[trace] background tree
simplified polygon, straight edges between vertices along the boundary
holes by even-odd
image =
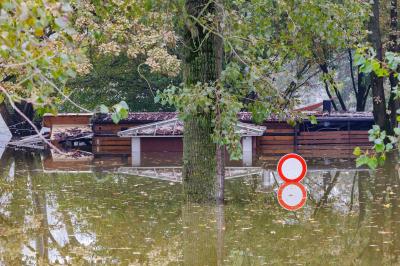
[[[154,98],[157,90],[162,90],[173,84],[177,85],[181,83],[181,76],[171,77],[156,73],[151,73],[149,66],[141,66],[139,73],[138,68],[141,62],[137,59],[133,60],[122,54],[118,56],[96,54],[89,57],[93,69],[89,74],[69,80],[66,86],[66,92],[71,100],[88,109],[93,110],[101,103],[110,106],[121,101],[126,101],[131,111],[171,111],[175,108],[163,106],[154,102]],[[60,110],[64,112],[78,112],[81,111],[69,102],[63,100]]]

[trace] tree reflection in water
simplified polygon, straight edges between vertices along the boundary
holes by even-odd
[[[255,175],[229,180],[226,185],[226,204],[218,206],[200,205],[187,202],[178,183],[112,172],[96,171],[92,173],[43,173],[41,156],[31,153],[6,151],[0,163],[0,264],[9,265],[71,264],[142,265],[253,265],[290,263],[317,264],[356,264],[367,265],[398,264],[400,249],[399,172],[392,164],[374,173],[368,171],[351,169],[310,171],[304,181],[310,196],[305,207],[296,213],[284,211],[277,203],[275,194],[276,187],[273,172],[266,172],[263,177]]]

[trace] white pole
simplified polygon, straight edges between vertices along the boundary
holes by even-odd
[[[243,137],[242,141],[243,163],[244,166],[252,166],[252,162],[253,160],[252,155],[253,151],[252,142],[252,137]]]
[[[131,150],[132,162],[132,166],[140,166],[141,164],[141,138],[139,137],[132,137],[131,140]]]

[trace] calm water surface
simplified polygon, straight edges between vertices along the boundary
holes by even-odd
[[[141,176],[121,173],[118,168],[105,170],[93,164],[85,170],[77,166],[63,172],[43,166],[43,156],[34,153],[6,151],[2,156],[0,174],[0,265],[56,265],[60,264],[79,265],[278,265],[286,264],[311,265],[400,265],[400,201],[399,174],[395,165],[375,173],[364,170],[355,171],[348,162],[340,162],[333,168],[315,163],[309,162],[310,172],[304,180],[309,196],[306,206],[296,213],[283,210],[276,201],[276,188],[273,172],[263,171],[261,175],[252,174],[246,177],[233,177],[227,182],[226,205],[221,207],[191,204],[186,202],[179,182],[168,181],[168,174],[149,170]],[[149,178],[162,176],[165,180]]]

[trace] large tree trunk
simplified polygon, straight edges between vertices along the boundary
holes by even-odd
[[[400,49],[399,48],[397,39],[398,37],[398,33],[397,29],[398,23],[397,0],[391,0],[390,11],[390,27],[389,42],[390,40],[389,47],[389,51],[398,53]],[[390,82],[391,92],[389,99],[388,105],[390,112],[390,117],[391,127],[394,128],[398,126],[397,119],[397,115],[396,111],[400,108],[400,104],[399,99],[395,99],[395,93],[397,89],[398,81],[397,77],[395,77],[394,73],[391,73],[389,79]]]
[[[184,152],[183,173],[184,189],[190,199],[197,201],[210,201],[216,199],[217,176],[216,165],[217,148],[210,135],[213,131],[212,121],[212,117],[209,113],[204,113],[200,112],[190,116],[185,121],[184,144]],[[193,19],[189,18],[185,30],[185,43],[187,48],[184,60],[184,82],[188,87],[199,82],[203,83],[207,83],[215,81],[219,78],[222,70],[223,50],[223,43],[222,38],[205,30],[203,26],[199,24]],[[205,16],[209,13],[214,14],[218,17],[220,13],[214,2],[206,0],[186,0],[186,8],[188,15],[196,18]]]
[[[379,77],[374,74],[373,73],[372,84],[373,111],[375,123],[381,127],[382,129],[386,130],[390,133],[392,131],[386,110],[386,103],[384,91],[384,81],[382,77]],[[382,62],[383,56],[383,52],[382,39],[380,28],[380,5],[379,0],[374,0],[372,6],[373,15],[370,22],[370,29],[371,33],[370,36],[370,40],[372,44],[376,51],[376,59]]]

